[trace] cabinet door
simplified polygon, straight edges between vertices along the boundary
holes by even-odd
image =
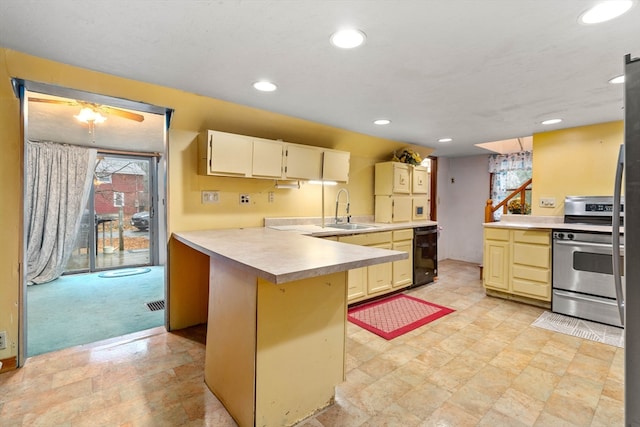
[[[331,150],[325,150],[323,156],[323,163],[322,176],[323,180],[342,182],[346,183],[349,179],[350,153],[341,151]]]
[[[367,281],[368,289],[368,294],[373,294],[389,290],[392,288],[392,263],[384,263],[367,267],[367,271],[368,277]],[[391,243],[386,244],[374,245],[370,246],[385,249],[391,249]]]
[[[353,301],[361,298],[366,296],[367,285],[367,267],[360,268],[354,269],[348,271],[347,274],[348,300]]]
[[[393,174],[393,182],[394,180],[393,191],[395,193],[404,193],[409,194],[411,190],[410,171],[409,165],[406,164],[394,163]]]
[[[413,240],[406,240],[393,243],[393,250],[408,252],[409,256],[407,260],[394,261],[392,264],[393,282],[392,286],[395,288],[405,286],[410,286],[413,282]]]
[[[284,143],[280,141],[257,138],[253,138],[253,149],[252,176],[257,177],[278,178],[282,178],[283,150]]]
[[[412,220],[412,211],[413,201],[411,197],[407,196],[399,196],[393,198],[393,222],[408,222]]]
[[[509,291],[509,276],[508,272],[509,260],[509,248],[510,246],[508,241],[503,241],[485,240],[484,249],[483,269],[484,273],[484,283],[485,287],[489,287],[505,291]]]
[[[412,187],[412,194],[428,194],[429,190],[429,175],[426,167],[418,166],[413,168]]]
[[[285,144],[286,155],[285,178],[290,179],[315,180],[320,180],[322,176],[322,162],[323,152],[320,148],[294,144]]]
[[[251,138],[246,136],[214,131],[208,131],[209,151],[209,173],[214,174],[241,176],[250,176],[251,172],[251,163],[253,146],[253,142]]]

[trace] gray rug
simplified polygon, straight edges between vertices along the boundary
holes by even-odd
[[[624,348],[624,329],[601,324],[545,311],[531,324],[533,326],[565,334],[622,348]]]

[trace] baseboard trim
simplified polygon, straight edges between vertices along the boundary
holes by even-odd
[[[491,289],[485,287],[485,292],[488,296],[511,300],[543,308],[551,310],[551,302],[544,301],[517,295],[512,294]]]
[[[17,369],[17,357],[15,356],[13,357],[8,358],[4,359],[1,359],[0,361],[2,365],[0,369],[0,373],[2,373]]]

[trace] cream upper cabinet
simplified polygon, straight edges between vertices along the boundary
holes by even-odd
[[[412,220],[412,212],[413,198],[407,195],[403,196],[379,196],[375,195],[375,222],[385,223],[404,222],[408,222]]]
[[[398,162],[384,162],[375,164],[375,195],[411,194],[411,172],[410,165]]]
[[[316,147],[285,143],[285,178],[290,179],[313,180],[322,180],[322,165],[323,153],[322,149]]]
[[[323,158],[322,179],[325,180],[347,183],[349,179],[350,157],[350,153],[348,152],[333,150],[329,150],[325,149],[323,153]]]
[[[284,143],[280,141],[258,138],[253,138],[252,173],[252,177],[281,178],[283,174],[283,157]]]
[[[412,173],[412,194],[429,194],[430,179],[428,171],[426,167],[420,166],[414,166]]]
[[[253,141],[251,137],[215,131],[208,131],[201,135],[199,142],[199,172],[206,175],[218,175],[237,176],[244,177],[251,176],[251,162],[253,147]]]
[[[284,142],[280,140],[273,140],[216,131],[208,130],[201,134],[198,140],[198,173],[204,175],[215,175],[250,178],[308,180],[330,180],[344,183],[348,182],[349,176],[350,152],[326,149],[318,147]]]

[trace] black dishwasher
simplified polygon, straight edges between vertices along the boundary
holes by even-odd
[[[432,226],[418,227],[414,229],[414,245],[413,262],[414,266],[413,277],[413,286],[418,286],[433,282],[437,274],[437,241],[438,235],[437,230],[437,226]]]

